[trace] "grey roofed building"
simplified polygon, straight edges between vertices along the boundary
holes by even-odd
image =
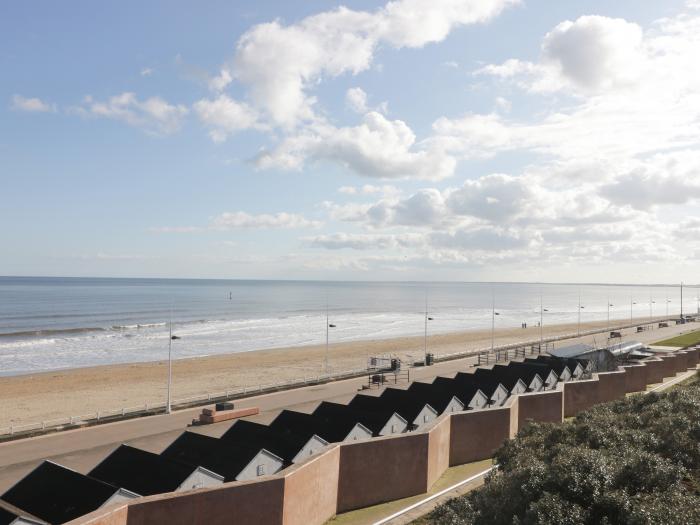
[[[126,445],[121,445],[90,471],[89,475],[95,478],[143,496],[213,486],[221,484],[224,478],[221,474],[212,472],[205,468],[178,461]]]
[[[374,436],[382,436],[396,434],[405,432],[408,428],[408,422],[400,415],[391,409],[383,409],[379,408],[374,411],[369,411],[351,407],[348,405],[338,403],[322,401],[314,411],[313,414],[321,417],[334,417],[340,414],[348,414],[373,432]]]
[[[596,350],[594,346],[582,343],[577,343],[575,344],[569,345],[551,350],[550,349],[549,354],[555,357],[560,358],[574,358],[585,355]]]
[[[247,441],[224,440],[192,432],[184,432],[169,446],[161,453],[163,457],[193,466],[200,466],[222,476],[225,482],[247,480],[262,475],[274,474],[286,466],[284,459],[266,448],[264,444]]]
[[[373,434],[371,430],[351,417],[328,420],[309,414],[284,409],[269,425],[269,427],[284,434],[310,432],[317,435],[329,443],[343,442],[371,438]]]
[[[385,410],[389,409],[393,410],[402,416],[409,424],[409,429],[414,430],[431,421],[439,415],[437,411],[423,400],[418,399],[411,395],[407,391],[390,388],[387,388],[379,397],[360,394],[355,396],[349,404],[349,406],[369,411],[382,409]]]
[[[223,442],[240,443],[259,446],[283,459],[285,467],[299,461],[316,453],[329,443],[317,435],[308,433],[302,434],[289,432],[284,435],[263,424],[241,419],[235,422],[220,438]]]
[[[30,515],[26,517],[19,516],[27,523],[32,523],[29,517],[36,517],[50,524],[61,524],[77,518],[108,504],[133,498],[137,495],[113,485],[90,477],[49,461],[44,461],[2,495],[2,500]]]
[[[445,378],[437,378],[431,383],[415,382],[410,385],[409,390],[420,392],[426,392],[428,396],[439,395],[456,397],[462,404],[464,410],[471,409],[478,409],[483,408],[489,404],[489,397],[474,384],[470,384],[458,383],[453,380]],[[430,397],[425,398],[430,400]]]

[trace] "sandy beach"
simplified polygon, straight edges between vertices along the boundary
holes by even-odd
[[[113,410],[164,401],[166,394],[167,361],[83,368],[0,378],[0,426],[39,422],[61,417],[85,415],[101,410]],[[178,360],[173,363],[173,399],[317,375],[323,372],[325,345],[283,348]],[[409,362],[421,359],[424,351],[424,337],[403,337],[383,340],[361,341],[329,345],[330,371],[365,368],[368,356],[391,355]],[[491,343],[491,330],[480,330],[428,336],[428,349],[436,355],[489,348]],[[496,330],[495,345],[539,340],[539,327]],[[545,326],[543,332],[545,337],[576,333],[576,323]],[[581,323],[581,330],[604,329],[606,322]],[[604,342],[604,334],[597,335],[598,343]],[[593,336],[581,338],[593,343]]]

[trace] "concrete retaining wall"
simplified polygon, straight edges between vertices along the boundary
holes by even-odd
[[[647,383],[661,382],[661,376],[673,376],[677,367],[694,367],[698,362],[698,349],[692,349],[684,354],[649,360],[643,364],[627,366],[615,372],[594,374],[594,379],[562,383],[557,390],[519,395],[508,399],[502,407],[442,415],[422,431],[329,446],[325,451],[287,469],[281,473],[246,482],[227,483],[215,488],[145,497],[94,512],[74,521],[69,525],[143,525],[157,523],[177,525],[221,524],[246,525],[321,525],[337,513],[425,493],[448,467],[490,458],[497,449],[529,421],[558,422],[598,403],[622,398],[628,392],[644,390]]]

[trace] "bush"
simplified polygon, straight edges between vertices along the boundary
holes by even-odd
[[[495,455],[501,469],[488,477],[483,488],[449,501],[435,509],[428,517],[429,522],[442,525],[509,525],[628,524],[632,525],[700,523],[700,384],[694,383],[665,394],[638,395],[612,403],[597,406],[580,414],[570,423],[562,425],[531,424],[522,429],[514,440],[506,442]]]

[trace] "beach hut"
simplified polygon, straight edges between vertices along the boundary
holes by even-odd
[[[413,391],[425,396],[425,399],[433,406],[440,406],[440,401],[436,400],[436,396],[441,396],[442,399],[455,397],[464,410],[472,410],[484,408],[489,405],[489,398],[475,385],[464,385],[453,382],[435,381],[431,383],[415,382],[409,387],[409,391]],[[442,411],[459,411],[453,410],[454,404]]]
[[[536,373],[543,381],[543,390],[551,390],[556,388],[556,386],[561,380],[554,367],[547,363],[534,363],[519,361],[513,361],[508,364],[509,367],[519,370],[529,371],[531,373]]]
[[[440,414],[464,411],[467,407],[465,402],[453,393],[448,392],[441,389],[431,388],[429,384],[425,383],[413,383],[408,387],[407,392],[421,399],[432,407]]]
[[[303,433],[288,432],[285,436],[266,425],[245,420],[238,420],[220,437],[222,441],[233,443],[243,443],[260,446],[283,459],[285,466],[295,463],[315,454],[328,445],[327,441],[310,431]]]
[[[270,424],[270,428],[283,435],[296,434],[302,434],[307,431],[317,435],[328,443],[347,442],[367,439],[373,436],[372,431],[362,424],[350,417],[341,419],[325,420],[314,415],[284,409]]]
[[[413,396],[402,390],[392,388],[388,388],[379,396],[373,396],[360,394],[355,396],[348,405],[351,407],[367,411],[388,410],[393,410],[408,422],[409,426],[409,430],[416,430],[433,420],[439,415],[438,411],[424,401]]]
[[[263,475],[274,474],[286,466],[283,458],[271,451],[262,443],[225,440],[192,432],[184,432],[169,446],[161,453],[163,457],[193,466],[200,466],[223,477],[225,482],[250,480]]]
[[[52,525],[65,523],[104,506],[138,497],[135,493],[90,477],[49,461],[44,461],[2,495],[1,500],[10,506],[4,505],[3,512],[6,520],[14,516],[9,523],[16,524],[48,523]]]
[[[516,374],[506,372],[499,369],[495,370],[491,368],[477,368],[472,375],[481,380],[490,380],[501,384],[509,391],[510,395],[515,395],[527,392],[530,387],[523,378]]]
[[[557,375],[560,382],[565,382],[570,381],[573,377],[569,368],[564,360],[554,359],[539,359],[544,356],[539,356],[540,358],[526,358],[524,362],[534,364],[543,364],[552,368]]]
[[[171,492],[178,492],[219,485],[223,483],[224,477],[203,467],[169,459],[169,458],[126,445],[121,445],[94,468],[89,472],[89,476],[122,488],[143,496]]]
[[[320,403],[313,413],[315,415],[322,418],[351,417],[372,431],[374,436],[384,436],[402,433],[408,430],[408,421],[392,409],[383,409],[380,407],[373,411],[368,411],[348,406],[348,405],[325,401]]]
[[[587,360],[572,358],[549,356],[550,355],[544,356],[540,355],[537,359],[544,362],[551,363],[564,363],[570,371],[572,379],[579,379],[585,376],[590,369],[590,364]]]
[[[523,381],[527,387],[527,392],[537,392],[542,391],[545,387],[545,382],[538,372],[542,372],[544,371],[531,368],[524,368],[507,365],[500,365],[496,364],[491,370],[498,377],[502,377],[517,381],[518,378]]]
[[[501,406],[510,395],[510,391],[496,379],[492,377],[477,377],[471,373],[458,372],[453,378],[443,377],[437,377],[433,383],[448,388],[456,388],[468,393],[480,391],[486,396],[488,401],[487,406]]]

